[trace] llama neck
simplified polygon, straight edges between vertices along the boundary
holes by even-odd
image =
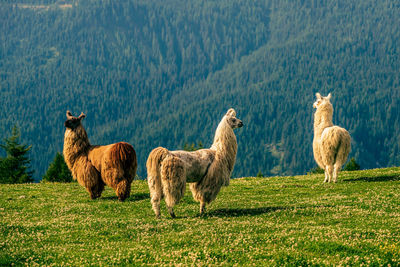
[[[237,140],[232,128],[229,125],[224,116],[224,119],[220,123],[217,128],[213,144],[211,147],[211,149],[216,151],[216,158],[220,159],[222,165],[226,166],[228,172],[230,176],[234,166],[236,158],[237,150]]]
[[[314,138],[319,138],[322,134],[322,133],[325,128],[333,126],[332,118],[333,114],[333,108],[328,106],[324,107],[318,108],[315,114],[314,119]]]
[[[88,152],[91,146],[86,132],[82,126],[78,126],[75,130],[66,129],[64,137],[64,145],[63,152],[65,160],[69,167],[71,168],[75,162],[77,158],[83,155],[87,155]]]

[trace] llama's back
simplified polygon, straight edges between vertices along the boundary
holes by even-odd
[[[321,136],[320,143],[321,156],[324,163],[324,165],[335,165],[342,166],[347,159],[349,153],[351,148],[351,141],[350,134],[345,129],[338,126],[333,126],[324,129]]]
[[[202,149],[194,151],[184,151],[180,150],[176,151],[171,151],[171,154],[175,156],[180,159],[183,163],[185,167],[186,173],[186,179],[188,183],[196,182],[200,181],[206,174],[210,166],[214,160],[216,152],[210,149]]]
[[[121,180],[126,179],[131,182],[136,174],[137,166],[137,162],[136,153],[134,149],[130,144],[123,142],[102,146],[93,146],[89,152],[88,157],[97,170],[102,173],[102,178],[106,184],[114,188]]]

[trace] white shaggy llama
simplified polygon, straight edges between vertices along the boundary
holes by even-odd
[[[185,151],[169,151],[165,148],[159,147],[151,151],[146,164],[148,176],[148,182],[150,193],[152,206],[157,218],[160,218],[160,201],[164,197],[170,214],[174,219],[175,215],[173,208],[180,200],[183,196],[185,191],[186,182],[190,183],[190,189],[195,200],[200,202],[200,215],[204,214],[205,210],[205,206],[215,199],[221,187],[229,185],[229,180],[235,164],[237,149],[237,141],[233,129],[238,128],[243,126],[242,121],[236,118],[236,114],[235,110],[231,108],[227,112],[222,119],[217,128],[212,146],[208,149],[203,149],[191,152]]]
[[[317,163],[325,172],[325,178],[324,182],[331,182],[329,181],[337,182],[337,176],[342,166],[346,161],[351,148],[351,139],[349,133],[343,128],[333,125],[332,120],[333,112],[333,108],[330,102],[331,94],[326,97],[322,97],[319,93],[316,93],[317,100],[314,102],[313,106],[316,110],[314,117],[314,132],[313,147],[314,157]]]

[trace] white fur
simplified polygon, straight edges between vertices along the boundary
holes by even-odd
[[[342,166],[346,161],[351,148],[351,139],[349,134],[345,129],[338,126],[334,126],[332,122],[333,110],[332,104],[330,103],[331,93],[326,97],[322,97],[318,92],[316,95],[317,99],[312,106],[317,109],[314,118],[314,134],[313,147],[314,157],[317,163],[325,172],[325,178],[324,182],[331,182],[329,181],[337,182],[337,176]]]
[[[150,154],[146,164],[148,176],[147,178],[150,191],[152,207],[157,217],[160,217],[160,201],[164,196],[171,217],[175,217],[173,208],[179,201],[182,197],[185,191],[186,182],[191,183],[190,186],[194,199],[200,202],[200,214],[204,213],[206,205],[215,199],[221,187],[229,185],[230,178],[235,162],[237,150],[237,142],[233,129],[243,125],[241,121],[236,118],[236,112],[231,108],[222,119],[217,128],[212,146],[208,149],[203,149],[191,152],[185,151],[170,151],[161,147],[155,148]]]

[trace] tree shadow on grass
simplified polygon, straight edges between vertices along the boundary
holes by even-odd
[[[394,181],[399,181],[400,179],[400,175],[392,175],[390,176],[381,176],[365,177],[361,177],[349,179],[343,179],[343,182],[355,182],[359,181],[372,182],[377,182]]]
[[[149,199],[150,197],[148,193],[138,193],[136,194],[131,194],[131,196],[124,201],[127,202],[131,202],[138,201],[146,199]],[[99,198],[99,200],[113,200],[118,201],[118,197],[115,195],[113,196],[107,196]]]

